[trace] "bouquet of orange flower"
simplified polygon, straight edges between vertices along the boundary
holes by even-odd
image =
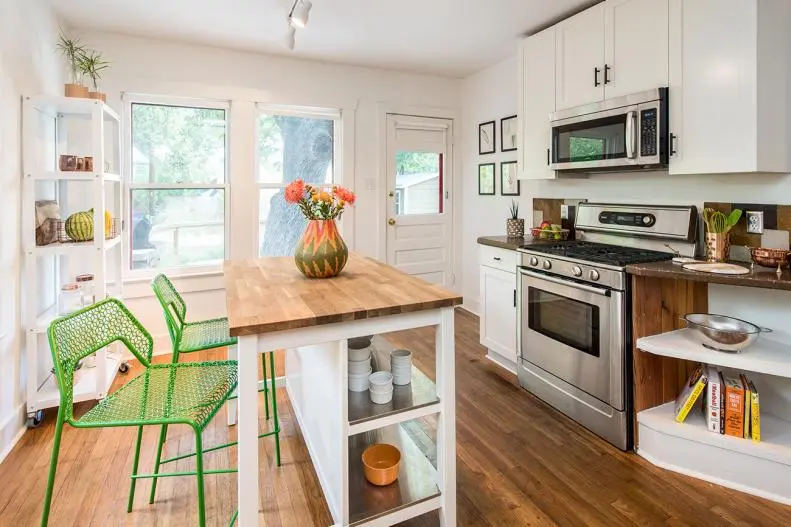
[[[356,197],[352,191],[340,186],[332,186],[329,191],[306,184],[303,180],[299,179],[289,184],[285,190],[285,200],[289,203],[298,205],[306,218],[310,220],[328,220],[340,217],[344,211],[346,207],[354,204]]]

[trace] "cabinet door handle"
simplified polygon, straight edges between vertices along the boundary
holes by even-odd
[[[609,65],[605,64],[604,73],[604,83],[605,85],[611,82],[609,78],[609,72],[611,68]]]
[[[513,295],[513,307],[517,307],[517,292],[514,288]]]
[[[550,148],[547,148],[547,166],[551,165],[550,164]]]
[[[493,257],[494,260],[499,262],[500,260],[501,262],[501,258],[499,257]]]
[[[599,81],[599,74],[601,70],[597,67],[594,67],[594,86],[597,87],[601,84]]]
[[[677,152],[676,146],[678,138],[679,137],[675,134],[671,133],[669,137],[670,137],[670,151],[669,153],[671,156],[676,154]]]

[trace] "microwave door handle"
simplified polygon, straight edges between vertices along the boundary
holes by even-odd
[[[635,159],[636,141],[637,138],[636,133],[636,127],[637,111],[628,111],[626,118],[626,128],[625,132],[626,138],[626,157],[629,159]]]
[[[520,269],[520,274],[540,280],[543,280],[548,282],[573,288],[603,296],[608,296],[611,294],[609,290],[596,287],[580,283],[563,280],[548,275],[536,273],[532,271],[524,269]]]

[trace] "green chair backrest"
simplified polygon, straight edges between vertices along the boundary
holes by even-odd
[[[114,342],[120,341],[133,353],[143,366],[148,367],[153,353],[153,339],[126,307],[116,298],[108,298],[72,314],[53,320],[48,329],[48,336],[62,405],[65,411],[65,420],[71,423],[73,415],[73,394],[74,372],[77,364],[80,360]]]
[[[163,310],[172,344],[175,348],[180,341],[183,329],[186,322],[186,305],[183,299],[171,282],[164,274],[159,274],[154,279],[151,285]]]

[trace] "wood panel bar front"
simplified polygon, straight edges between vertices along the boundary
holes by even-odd
[[[632,275],[633,317],[632,340],[634,387],[634,410],[633,415],[635,435],[635,445],[638,445],[637,428],[637,412],[674,400],[692,370],[697,364],[688,361],[655,355],[639,350],[635,344],[639,338],[667,332],[686,327],[682,317],[688,313],[697,312],[708,312],[708,285],[702,282],[647,276]]]

